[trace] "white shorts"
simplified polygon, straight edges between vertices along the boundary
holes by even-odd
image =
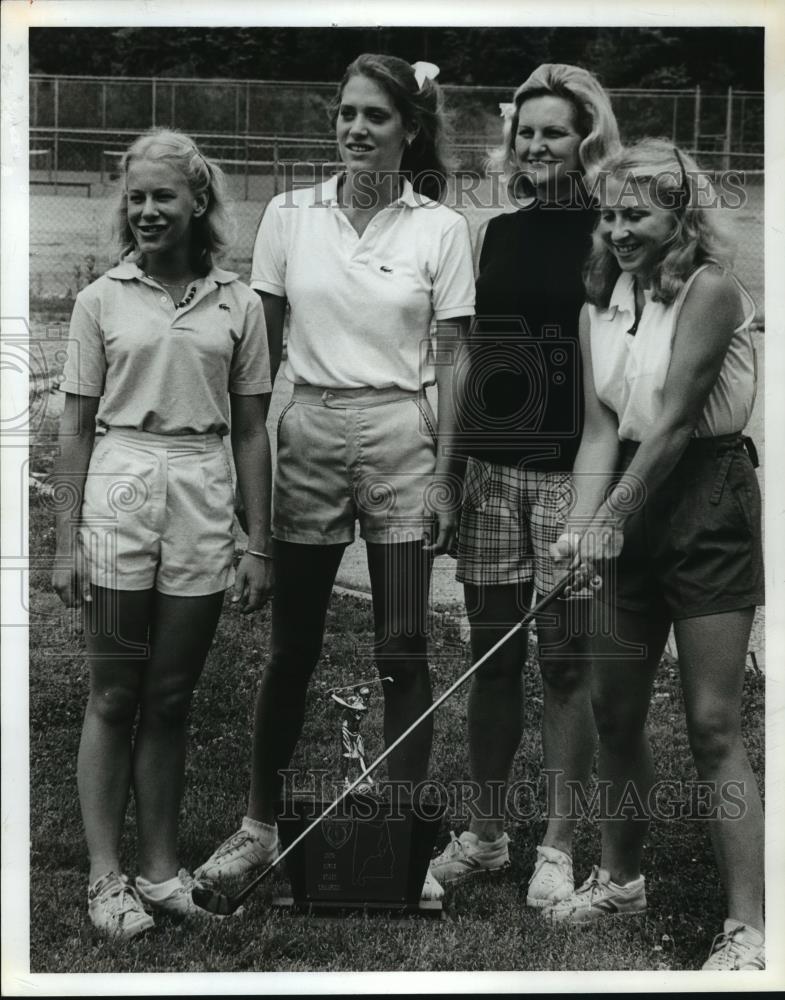
[[[234,580],[233,491],[230,463],[219,435],[162,435],[127,429],[111,429],[97,443],[92,454],[85,485],[79,533],[89,562],[91,583],[104,588],[120,590],[155,590],[171,596],[203,596],[226,590]]]

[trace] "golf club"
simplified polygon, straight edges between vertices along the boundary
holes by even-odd
[[[201,908],[218,916],[227,916],[235,912],[248,897],[295,847],[317,826],[407,738],[419,724],[432,714],[460,687],[507,641],[520,630],[527,627],[536,616],[542,612],[556,599],[589,582],[591,589],[598,589],[603,583],[597,575],[589,579],[589,570],[582,565],[573,568],[555,587],[538,602],[490,649],[471,666],[447,689],[402,733],[314,820],[277,856],[275,860],[236,895],[228,896],[205,886],[196,885],[192,891],[192,900]]]

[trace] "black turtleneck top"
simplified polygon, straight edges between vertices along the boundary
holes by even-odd
[[[534,204],[490,219],[483,243],[476,286],[476,320],[457,373],[463,381],[459,426],[461,452],[492,462],[543,471],[570,471],[579,445],[583,419],[582,367],[578,331],[579,312],[584,301],[582,270],[590,245],[596,210],[580,206]]]

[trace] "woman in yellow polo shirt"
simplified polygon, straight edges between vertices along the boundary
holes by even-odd
[[[184,917],[207,915],[191,901],[192,876],[178,863],[177,822],[184,777],[187,714],[234,571],[232,477],[222,439],[231,429],[235,463],[249,521],[249,547],[237,570],[234,598],[244,612],[259,608],[272,591],[272,565],[269,558],[270,452],[264,421],[264,398],[271,388],[263,309],[257,297],[231,273],[213,266],[213,258],[228,242],[223,183],[219,168],[200,154],[190,137],[161,129],[140,137],[125,154],[118,220],[123,249],[122,262],[79,294],[73,312],[63,388],[66,394],[54,481],[60,496],[54,587],[68,607],[83,602],[90,688],[78,759],[78,786],[90,860],[88,911],[100,931],[128,939],[154,925],[148,910]],[[134,888],[125,875],[118,851],[130,787],[135,793],[140,874]],[[96,440],[96,425],[106,432]]]

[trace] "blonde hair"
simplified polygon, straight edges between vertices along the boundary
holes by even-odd
[[[634,184],[638,189],[646,187],[658,206],[672,212],[675,225],[671,236],[663,243],[662,254],[652,274],[652,299],[668,304],[673,301],[691,273],[704,262],[713,261],[726,268],[732,265],[733,245],[727,233],[716,193],[708,177],[704,174],[699,191],[708,205],[700,203],[696,181],[701,172],[694,159],[665,139],[646,138],[623,148],[603,161],[597,169],[600,190],[608,177]],[[615,257],[596,230],[584,271],[584,280],[588,301],[601,308],[606,308],[621,270]]]
[[[576,130],[582,137],[578,153],[585,177],[591,177],[600,161],[620,147],[619,130],[609,97],[596,77],[589,71],[575,65],[546,63],[539,66],[515,91],[510,113],[505,115],[502,143],[489,153],[489,168],[501,173],[513,196],[520,178],[519,167],[514,149],[520,110],[525,102],[536,97],[551,96],[565,99],[574,109]]]
[[[206,274],[212,266],[215,257],[219,257],[232,242],[234,228],[229,214],[225,177],[219,166],[201,153],[195,143],[188,135],[173,129],[153,128],[137,138],[126,151],[121,162],[123,184],[116,212],[115,223],[121,249],[121,259],[138,257],[139,250],[128,222],[126,179],[129,166],[137,160],[164,161],[181,171],[194,195],[207,194],[207,207],[202,214],[193,218],[191,224],[191,263],[196,270]]]

